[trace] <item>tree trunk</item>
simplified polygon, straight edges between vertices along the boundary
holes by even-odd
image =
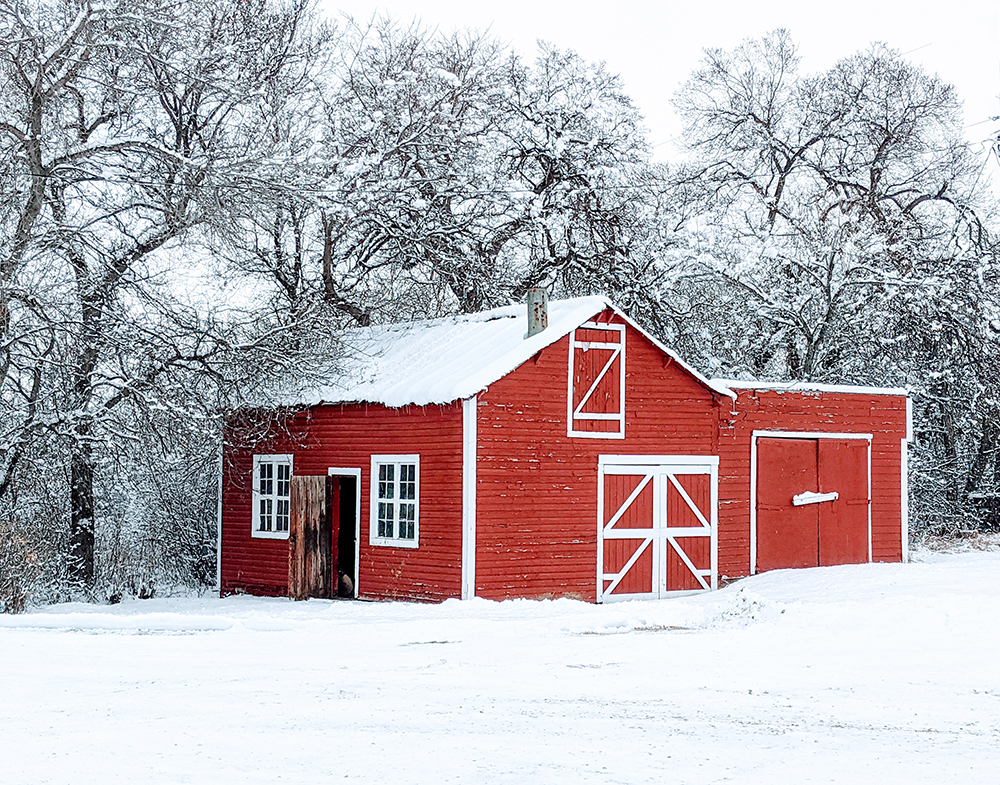
[[[964,491],[966,499],[972,493],[979,490],[989,464],[997,451],[997,442],[1000,435],[1000,423],[997,419],[1000,414],[994,407],[989,407],[979,423],[980,427],[979,442],[975,455],[967,474]]]
[[[94,518],[95,511],[94,496],[94,464],[90,446],[77,444],[71,455],[71,487],[70,556],[69,565],[71,580],[89,589],[94,584],[95,549]]]

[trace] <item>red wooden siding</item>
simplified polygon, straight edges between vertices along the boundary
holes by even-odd
[[[604,474],[605,510],[598,511],[599,456],[718,456],[718,576],[736,578],[751,570],[751,444],[753,431],[871,434],[871,536],[874,561],[898,561],[901,557],[901,440],[905,435],[906,397],[865,393],[740,390],[736,401],[713,393],[609,309],[595,320],[625,326],[625,357],[608,366],[615,349],[593,347],[573,349],[573,376],[570,380],[570,336],[563,337],[481,392],[476,399],[476,525],[475,594],[490,599],[567,596],[596,601],[599,573],[618,575],[646,539],[603,538],[603,562],[598,565],[598,520],[614,514],[640,480],[627,472]],[[435,600],[461,596],[463,539],[463,404],[459,401],[447,405],[391,409],[374,404],[319,406],[295,416],[289,427],[253,449],[256,454],[293,454],[295,475],[326,475],[329,467],[360,469],[359,598]],[[758,534],[766,552],[813,548],[801,564],[858,561],[861,526],[867,560],[867,440],[760,438],[757,466],[767,464],[779,480],[757,488],[762,511],[776,501],[767,495],[777,486],[782,496],[821,487],[827,474],[847,477],[844,503],[827,522],[831,510],[804,507],[813,522],[804,527],[806,547],[789,534],[759,521]],[[710,570],[714,552],[711,538],[667,531],[702,526],[685,496],[703,513],[711,510],[712,478],[690,468],[676,479],[683,493],[665,475],[658,480],[656,501],[651,486],[625,514],[651,522],[653,505],[660,503],[657,553],[648,548],[612,593],[625,595],[700,588],[697,576]],[[287,594],[288,540],[251,538],[252,452],[228,451],[224,473],[221,591]],[[418,548],[369,545],[372,455],[420,455]],[[621,371],[625,373],[625,435],[618,439],[618,420],[583,419],[575,425],[584,436],[568,436],[570,412],[593,390],[580,413],[603,416],[621,411]],[[619,332],[582,328],[574,336],[580,342],[617,342]],[[630,462],[608,459],[601,471]],[[807,462],[795,450],[812,451]],[[864,483],[859,449],[864,446]]]
[[[252,451],[227,451],[223,465],[221,555],[221,594],[228,594],[237,591],[267,595],[286,595],[288,584],[288,540],[251,538],[252,512]],[[277,447],[265,450],[270,453],[284,453]],[[299,467],[293,465],[293,472]]]
[[[595,602],[597,574],[597,488],[599,455],[683,454],[708,455],[714,454],[718,421],[712,393],[680,368],[635,329],[626,328],[626,430],[624,439],[567,437],[567,406],[569,337],[559,340],[479,395],[478,414],[476,595],[488,598],[574,596]]]
[[[443,406],[411,407],[396,410],[377,405],[320,406],[297,416],[287,429],[299,438],[277,435],[253,449],[256,454],[293,453],[295,475],[326,475],[329,467],[361,468],[359,592],[360,598],[436,600],[460,596],[462,529],[462,411],[460,402]],[[287,594],[288,541],[251,538],[251,505],[252,453],[230,453],[224,473],[223,502],[222,592],[245,591],[263,594]],[[419,548],[404,548],[369,545],[371,456],[375,454],[418,454],[420,458]]]
[[[750,573],[750,447],[753,430],[831,433],[869,433],[873,435],[871,456],[872,561],[899,561],[902,557],[901,517],[901,441],[906,435],[906,400],[904,396],[861,393],[758,390],[739,390],[737,402],[724,401],[719,443],[720,467],[719,503],[719,575],[733,579]]]

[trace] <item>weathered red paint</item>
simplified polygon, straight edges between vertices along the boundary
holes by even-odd
[[[576,596],[592,602],[596,600],[597,506],[598,455],[605,454],[635,455],[658,454],[711,455],[715,429],[714,394],[676,364],[663,362],[663,353],[634,328],[626,328],[625,395],[626,428],[624,439],[567,437],[568,337],[545,349],[534,363],[526,363],[479,395],[478,426],[476,594],[488,598]]]
[[[724,579],[750,575],[751,545],[750,527],[751,445],[753,431],[871,434],[871,558],[874,562],[902,560],[902,441],[906,436],[906,396],[873,392],[818,392],[756,389],[738,391],[737,401],[725,401],[720,417],[719,556],[719,573]],[[858,536],[850,537],[851,543],[836,544],[834,535],[826,545],[831,558],[819,561],[823,564],[867,561],[867,544],[863,558],[856,551]],[[830,460],[841,465],[829,472],[848,475],[860,471],[857,457],[842,459],[820,454],[819,466]],[[854,509],[842,524],[841,532],[860,526],[860,510]],[[765,560],[758,569],[796,565]],[[829,490],[852,487],[856,492],[862,482],[857,479]],[[758,484],[758,500],[767,499],[768,489]],[[758,466],[766,466],[767,459],[758,453]],[[851,449],[866,449],[867,442],[862,441]],[[852,507],[864,506],[855,494]],[[838,528],[831,524],[825,531],[835,534]],[[818,449],[831,441],[823,438]],[[765,440],[759,439],[758,450]],[[848,505],[838,505],[839,511]]]
[[[819,489],[820,493],[835,492],[840,496],[834,501],[816,505],[819,518],[819,566],[867,562],[869,557],[868,538],[868,446],[866,441],[854,440],[821,439],[817,441],[819,459]]]
[[[708,388],[633,327],[625,325],[625,438],[569,437],[568,394],[577,404],[612,352],[606,350],[574,351],[574,384],[569,383],[570,336],[564,336],[476,395],[476,596],[490,598],[571,596],[593,601],[597,598],[598,458],[602,455],[719,455],[718,575],[731,578],[750,573],[751,440],[754,431],[871,433],[872,558],[878,562],[901,559],[901,440],[905,435],[906,397],[866,393],[739,390],[735,401]],[[221,587],[224,593],[239,591],[279,595],[287,592],[288,546],[286,541],[250,537],[252,454],[293,453],[295,474],[326,475],[328,467],[360,468],[359,598],[435,600],[461,596],[463,517],[463,405],[458,401],[446,405],[390,409],[378,404],[320,405],[298,414],[251,451],[227,450],[224,476]],[[867,499],[857,499],[858,445],[842,440],[812,440],[808,446],[820,491],[825,477],[847,479],[853,495],[833,512],[804,508],[814,516],[811,554],[801,564],[867,560],[858,553],[859,506],[865,510],[864,525],[867,536]],[[370,466],[372,454],[418,454],[420,458],[419,548],[412,549],[369,545]],[[611,368],[584,412],[615,412],[620,405],[620,368]],[[617,573],[642,541],[605,541],[603,569]],[[670,589],[694,589],[698,583],[677,555],[667,553],[667,582]],[[686,492],[704,510],[711,492],[708,476],[681,478]],[[642,562],[623,581],[622,592],[648,592],[649,566]],[[793,440],[760,439],[758,465],[774,473],[771,440],[793,450]],[[688,556],[703,570],[710,562],[708,538],[691,544]],[[678,492],[670,488],[667,514],[683,522],[686,507]],[[598,342],[608,337],[601,331],[580,328],[576,339]],[[618,477],[621,487],[610,495],[625,499],[635,478]],[[614,324],[626,324],[610,309],[595,319]],[[760,483],[758,500],[766,509],[771,483]],[[767,546],[761,568],[791,565],[769,559]],[[777,529],[762,539],[783,540]],[[594,430],[611,428],[604,424],[583,426]]]
[[[224,466],[221,589],[224,594],[242,591],[259,594],[283,595],[287,593],[288,541],[251,538],[252,454],[293,453],[295,474],[326,475],[329,467],[361,468],[360,573],[359,598],[439,600],[460,595],[461,574],[462,424],[461,403],[440,406],[410,407],[397,410],[378,405],[318,406],[292,417],[283,428],[273,427],[270,436],[251,451],[230,451]],[[410,549],[369,545],[370,466],[372,454],[413,454],[421,455],[420,548]]]
[[[819,505],[793,506],[791,497],[805,490],[816,490],[818,483],[818,465],[817,440],[776,438],[761,438],[757,445],[757,569],[761,571],[785,567],[811,567],[819,565]]]

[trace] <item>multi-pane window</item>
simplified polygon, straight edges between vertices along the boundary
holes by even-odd
[[[405,547],[416,547],[418,542],[419,520],[419,456],[372,456],[372,515],[370,541],[374,544],[393,545]]]
[[[292,471],[292,455],[255,455],[253,466],[253,513],[252,535],[256,537],[286,539],[289,534],[290,506],[290,483]]]

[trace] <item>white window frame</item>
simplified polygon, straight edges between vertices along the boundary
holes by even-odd
[[[625,439],[626,324],[587,322],[569,334],[569,344],[567,419],[567,436],[572,437],[604,439]],[[574,376],[575,353],[578,348],[588,351],[592,348],[611,350],[612,354],[577,406],[574,408]],[[619,364],[619,399],[620,407],[618,413],[587,413],[582,410],[599,384],[617,360]],[[578,430],[574,427],[576,423],[585,420],[597,420],[617,422],[618,430],[605,432]],[[617,333],[618,341],[599,342],[577,340],[577,330],[602,331],[609,333]]]
[[[415,549],[419,547],[420,489],[420,456],[416,454],[391,454],[387,455],[371,455],[370,495],[369,544],[376,546],[383,546]],[[415,487],[413,503],[414,507],[414,535],[412,539],[395,536],[398,529],[398,507],[401,501],[398,497],[399,469],[400,465],[411,465],[415,466],[414,477]],[[393,507],[393,537],[378,536],[379,503],[389,501],[379,497],[379,468],[385,465],[392,465],[396,467],[394,474],[394,492],[390,503]]]
[[[289,530],[273,530],[268,531],[260,529],[260,501],[269,499],[275,502],[271,510],[272,524],[278,513],[277,502],[287,500],[290,530],[290,486],[293,473],[293,456],[289,454],[254,454],[253,459],[251,526],[251,536],[255,538],[288,540],[289,536]],[[277,470],[272,478],[273,489],[271,494],[262,494],[260,490],[260,470],[261,464],[270,464],[274,466],[288,466],[288,476],[289,492],[287,498],[279,496]]]

